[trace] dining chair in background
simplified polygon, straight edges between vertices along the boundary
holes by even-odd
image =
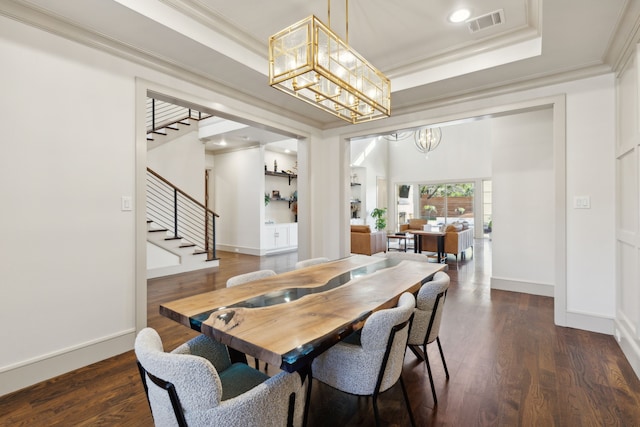
[[[387,258],[409,260],[414,261],[425,262],[429,262],[428,256],[424,254],[405,252],[388,252],[383,256]]]
[[[413,322],[408,342],[408,347],[417,357],[425,362],[428,372],[432,392],[435,406],[437,403],[437,398],[431,369],[427,352],[427,345],[435,341],[437,342],[447,380],[450,378],[441,344],[439,338],[439,331],[447,292],[450,282],[450,278],[445,272],[439,272],[434,275],[433,280],[425,283],[420,289],[417,295],[417,299]]]
[[[397,307],[374,312],[367,319],[362,329],[333,346],[313,360],[312,366],[313,378],[346,393],[372,397],[376,425],[380,425],[377,400],[379,394],[389,389],[399,381],[400,383],[412,426],[415,425],[404,383],[401,375],[411,322],[416,302],[413,294],[403,293],[400,298]]]
[[[234,276],[228,279],[226,283],[226,287],[230,287],[242,284],[261,279],[276,275],[275,271],[266,269],[262,270],[259,270],[239,275]]]
[[[299,261],[295,264],[294,269],[299,269],[310,266],[324,263],[329,262],[329,258],[325,257],[316,257],[318,258],[313,258],[305,260]]]
[[[137,335],[134,346],[141,378],[156,426],[176,425],[183,426],[221,426],[276,425],[280,426],[303,425],[306,387],[299,374],[282,372],[271,377],[242,363],[231,363],[227,347],[202,334],[168,353],[164,351],[161,338],[153,328],[145,328]]]
[[[234,276],[228,279],[226,283],[226,287],[231,287],[251,282],[257,280],[270,277],[276,275],[275,271],[266,269],[255,271]],[[259,370],[259,360],[255,358],[255,368]],[[268,368],[268,364],[265,363],[265,372]]]

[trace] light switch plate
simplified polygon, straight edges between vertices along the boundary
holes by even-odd
[[[574,208],[577,209],[590,209],[590,196],[574,196]]]
[[[124,211],[131,211],[132,209],[132,197],[130,196],[122,196],[121,201],[121,210]]]

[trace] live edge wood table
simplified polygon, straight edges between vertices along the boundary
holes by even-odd
[[[356,255],[350,257],[289,272],[237,286],[221,289],[166,303],[159,306],[161,314],[215,339],[234,349],[290,372],[307,368],[315,357],[348,335],[361,328],[369,315],[377,310],[394,307],[403,292],[416,293],[422,284],[432,279],[435,273],[446,268],[446,265]]]

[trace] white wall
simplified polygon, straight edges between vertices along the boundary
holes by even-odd
[[[4,208],[0,215],[5,228],[0,244],[0,298],[2,302],[0,339],[5,350],[0,352],[0,394],[65,371],[130,349],[135,332],[134,279],[134,216],[132,211],[121,211],[121,196],[134,196],[134,100],[135,84],[132,71],[121,61],[68,41],[57,38],[0,16],[0,54],[2,61],[0,116],[3,124],[2,151],[0,158],[0,186]],[[73,352],[74,360],[59,360]]]
[[[617,81],[618,109],[618,138],[615,151],[616,167],[616,247],[615,251],[616,265],[616,313],[615,336],[636,373],[640,377],[640,119],[639,96],[640,80],[638,62],[639,51],[636,47],[636,52]]]
[[[355,140],[350,142],[352,168],[350,173],[357,173],[358,177],[358,181],[361,185],[360,188],[356,187],[351,192],[360,192],[363,204],[361,208],[361,213],[362,223],[370,225],[373,230],[375,223],[375,219],[371,217],[372,210],[378,207],[386,207],[388,202],[378,203],[377,196],[377,182],[378,178],[388,178],[389,150],[389,142],[385,139],[377,137],[376,138]],[[389,211],[387,213],[387,230],[390,230],[390,218]]]
[[[536,111],[490,119],[492,139],[491,149],[492,157],[492,210],[493,214],[492,249],[492,288],[504,289],[553,296],[555,261],[553,248],[555,239],[554,211],[555,199],[552,118],[552,109]]]
[[[214,176],[215,210],[224,220],[224,225],[218,226],[216,236],[218,249],[250,254],[260,255],[260,245],[261,227],[264,222],[264,190],[265,186],[264,173],[264,148],[252,148],[250,149],[215,155],[215,166],[212,172]]]
[[[150,168],[174,184],[174,185],[194,198],[204,205],[205,148],[205,146],[198,138],[198,134],[195,130],[175,139],[163,144],[147,152],[147,163]]]
[[[490,120],[477,120],[441,127],[442,137],[440,145],[433,151],[428,154],[428,158],[416,149],[413,137],[403,140],[389,142],[390,159],[389,170],[394,183],[420,183],[453,180],[457,181],[478,178],[491,176],[491,127]]]

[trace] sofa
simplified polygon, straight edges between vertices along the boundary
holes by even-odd
[[[444,252],[447,254],[453,254],[458,260],[458,254],[464,259],[467,248],[473,249],[474,238],[473,227],[469,227],[466,221],[457,221],[447,225],[444,230],[445,234],[444,239]],[[400,231],[409,233],[413,230],[423,230],[428,221],[422,219],[412,219],[406,224],[400,224]],[[437,252],[437,241],[436,237],[422,236],[422,251],[431,252]]]
[[[387,248],[386,233],[385,231],[374,231],[372,232],[369,225],[351,225],[351,253],[357,254],[372,255],[379,252],[386,252]]]

